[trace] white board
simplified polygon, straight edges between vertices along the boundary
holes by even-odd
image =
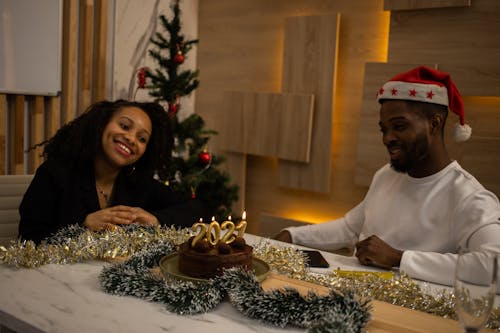
[[[62,0],[0,0],[0,93],[5,93],[29,95],[45,95],[49,96],[58,95],[61,89],[61,54],[62,32]]]

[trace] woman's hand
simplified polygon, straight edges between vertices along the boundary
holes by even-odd
[[[84,226],[93,231],[112,230],[118,226],[116,225],[127,225],[133,223],[137,223],[142,225],[155,226],[159,226],[159,221],[155,216],[139,207],[133,207],[120,205],[102,209],[88,215],[87,216],[83,224]]]
[[[146,211],[139,207],[131,207],[132,211],[135,216],[135,218],[133,222],[143,225],[152,226],[159,226],[160,224],[157,218],[152,214]]]
[[[87,215],[83,224],[85,226],[89,229],[93,231],[109,230],[113,230],[118,225],[128,224],[132,223],[136,220],[137,216],[134,212],[134,208],[126,206],[114,206],[112,207],[108,207]]]

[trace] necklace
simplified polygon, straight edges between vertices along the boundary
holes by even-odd
[[[108,207],[110,202],[110,197],[109,192],[106,192],[100,188],[96,185],[96,188],[98,192],[102,197],[104,199],[104,203],[103,208],[106,207]]]
[[[109,200],[109,198],[108,193],[107,193],[102,190],[98,188],[97,188],[99,193],[102,195],[106,202],[107,204]]]

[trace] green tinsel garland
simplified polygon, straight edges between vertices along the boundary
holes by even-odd
[[[175,247],[170,242],[148,246],[144,251],[133,256],[127,262],[117,264],[104,268],[99,277],[104,290],[110,294],[134,296],[150,301],[161,302],[171,312],[184,315],[208,312],[221,303],[227,294],[231,303],[241,312],[245,315],[265,323],[281,327],[292,326],[307,328],[311,332],[360,332],[370,319],[369,306],[368,301],[357,301],[352,294],[343,296],[332,290],[328,296],[321,296],[311,293],[305,297],[301,296],[295,289],[288,288],[284,292],[276,290],[269,292],[264,292],[254,274],[238,268],[233,268],[225,271],[223,275],[210,280],[205,283],[195,283],[187,281],[164,280],[151,273],[150,269],[156,266],[158,261],[165,255],[175,251]]]

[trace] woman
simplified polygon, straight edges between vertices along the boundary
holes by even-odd
[[[37,170],[34,178],[23,198],[19,210],[21,218],[19,228],[20,238],[39,242],[65,226],[78,223],[93,231],[97,231],[131,223],[156,226],[160,224],[165,225],[190,226],[203,215],[203,208],[199,202],[182,196],[153,178],[156,172],[161,178],[165,173],[172,147],[172,138],[167,114],[159,104],[132,102],[120,100],[114,102],[104,101],[92,105],[80,116],[60,129],[52,138],[43,143],[45,161]]]

